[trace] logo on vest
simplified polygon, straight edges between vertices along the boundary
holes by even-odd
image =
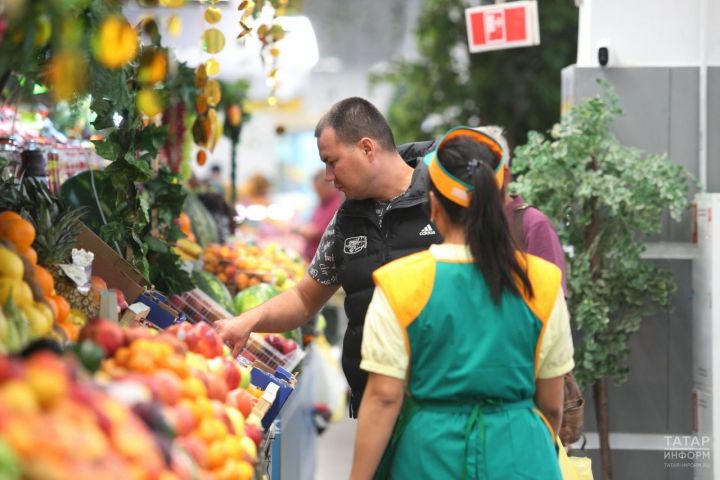
[[[356,237],[347,238],[344,243],[344,253],[351,255],[355,254],[359,252],[367,247],[367,236],[358,236]]]
[[[419,233],[420,236],[433,235],[437,233],[435,231],[430,224],[427,224]]]

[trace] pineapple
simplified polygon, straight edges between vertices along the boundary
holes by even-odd
[[[96,317],[99,310],[99,302],[92,293],[84,295],[79,292],[74,282],[67,277],[57,265],[71,261],[71,251],[75,244],[84,210],[69,208],[57,197],[53,195],[41,181],[33,178],[26,178],[21,181],[16,180],[0,183],[0,206],[26,213],[34,224],[36,231],[36,237],[33,247],[38,255],[38,263],[46,267],[54,278],[56,293],[64,296],[71,306],[85,313],[88,319]]]
[[[39,263],[49,266],[70,261],[70,252],[75,245],[81,223],[82,211],[72,209],[60,210],[57,205],[46,206],[42,205],[35,210],[33,217],[36,225],[36,239],[33,245],[38,255]]]
[[[91,290],[85,295],[79,292],[75,283],[64,274],[60,268],[56,266],[48,267],[48,269],[55,279],[55,287],[56,293],[62,295],[67,300],[71,307],[79,310],[85,314],[86,318],[90,319],[98,317],[99,312],[99,297]]]

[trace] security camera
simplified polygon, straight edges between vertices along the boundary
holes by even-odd
[[[604,67],[608,64],[609,60],[609,52],[607,47],[603,46],[598,48],[598,63],[603,67]]]

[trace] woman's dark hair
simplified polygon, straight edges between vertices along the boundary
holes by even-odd
[[[438,160],[448,172],[473,187],[469,206],[465,208],[444,197],[430,181],[430,187],[446,212],[451,222],[465,227],[466,240],[477,267],[482,274],[489,287],[493,301],[499,303],[503,290],[507,289],[515,295],[521,294],[514,278],[519,279],[527,295],[532,298],[533,290],[528,275],[515,256],[516,247],[512,239],[504,210],[503,199],[497,183],[494,170],[500,160],[487,146],[467,136],[459,136],[445,142],[439,149],[437,154]]]

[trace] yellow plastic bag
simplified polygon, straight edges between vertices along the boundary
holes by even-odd
[[[563,480],[593,480],[593,477],[591,465],[591,459],[586,457],[569,457],[566,452],[559,438],[557,438],[558,450],[558,459]]]

